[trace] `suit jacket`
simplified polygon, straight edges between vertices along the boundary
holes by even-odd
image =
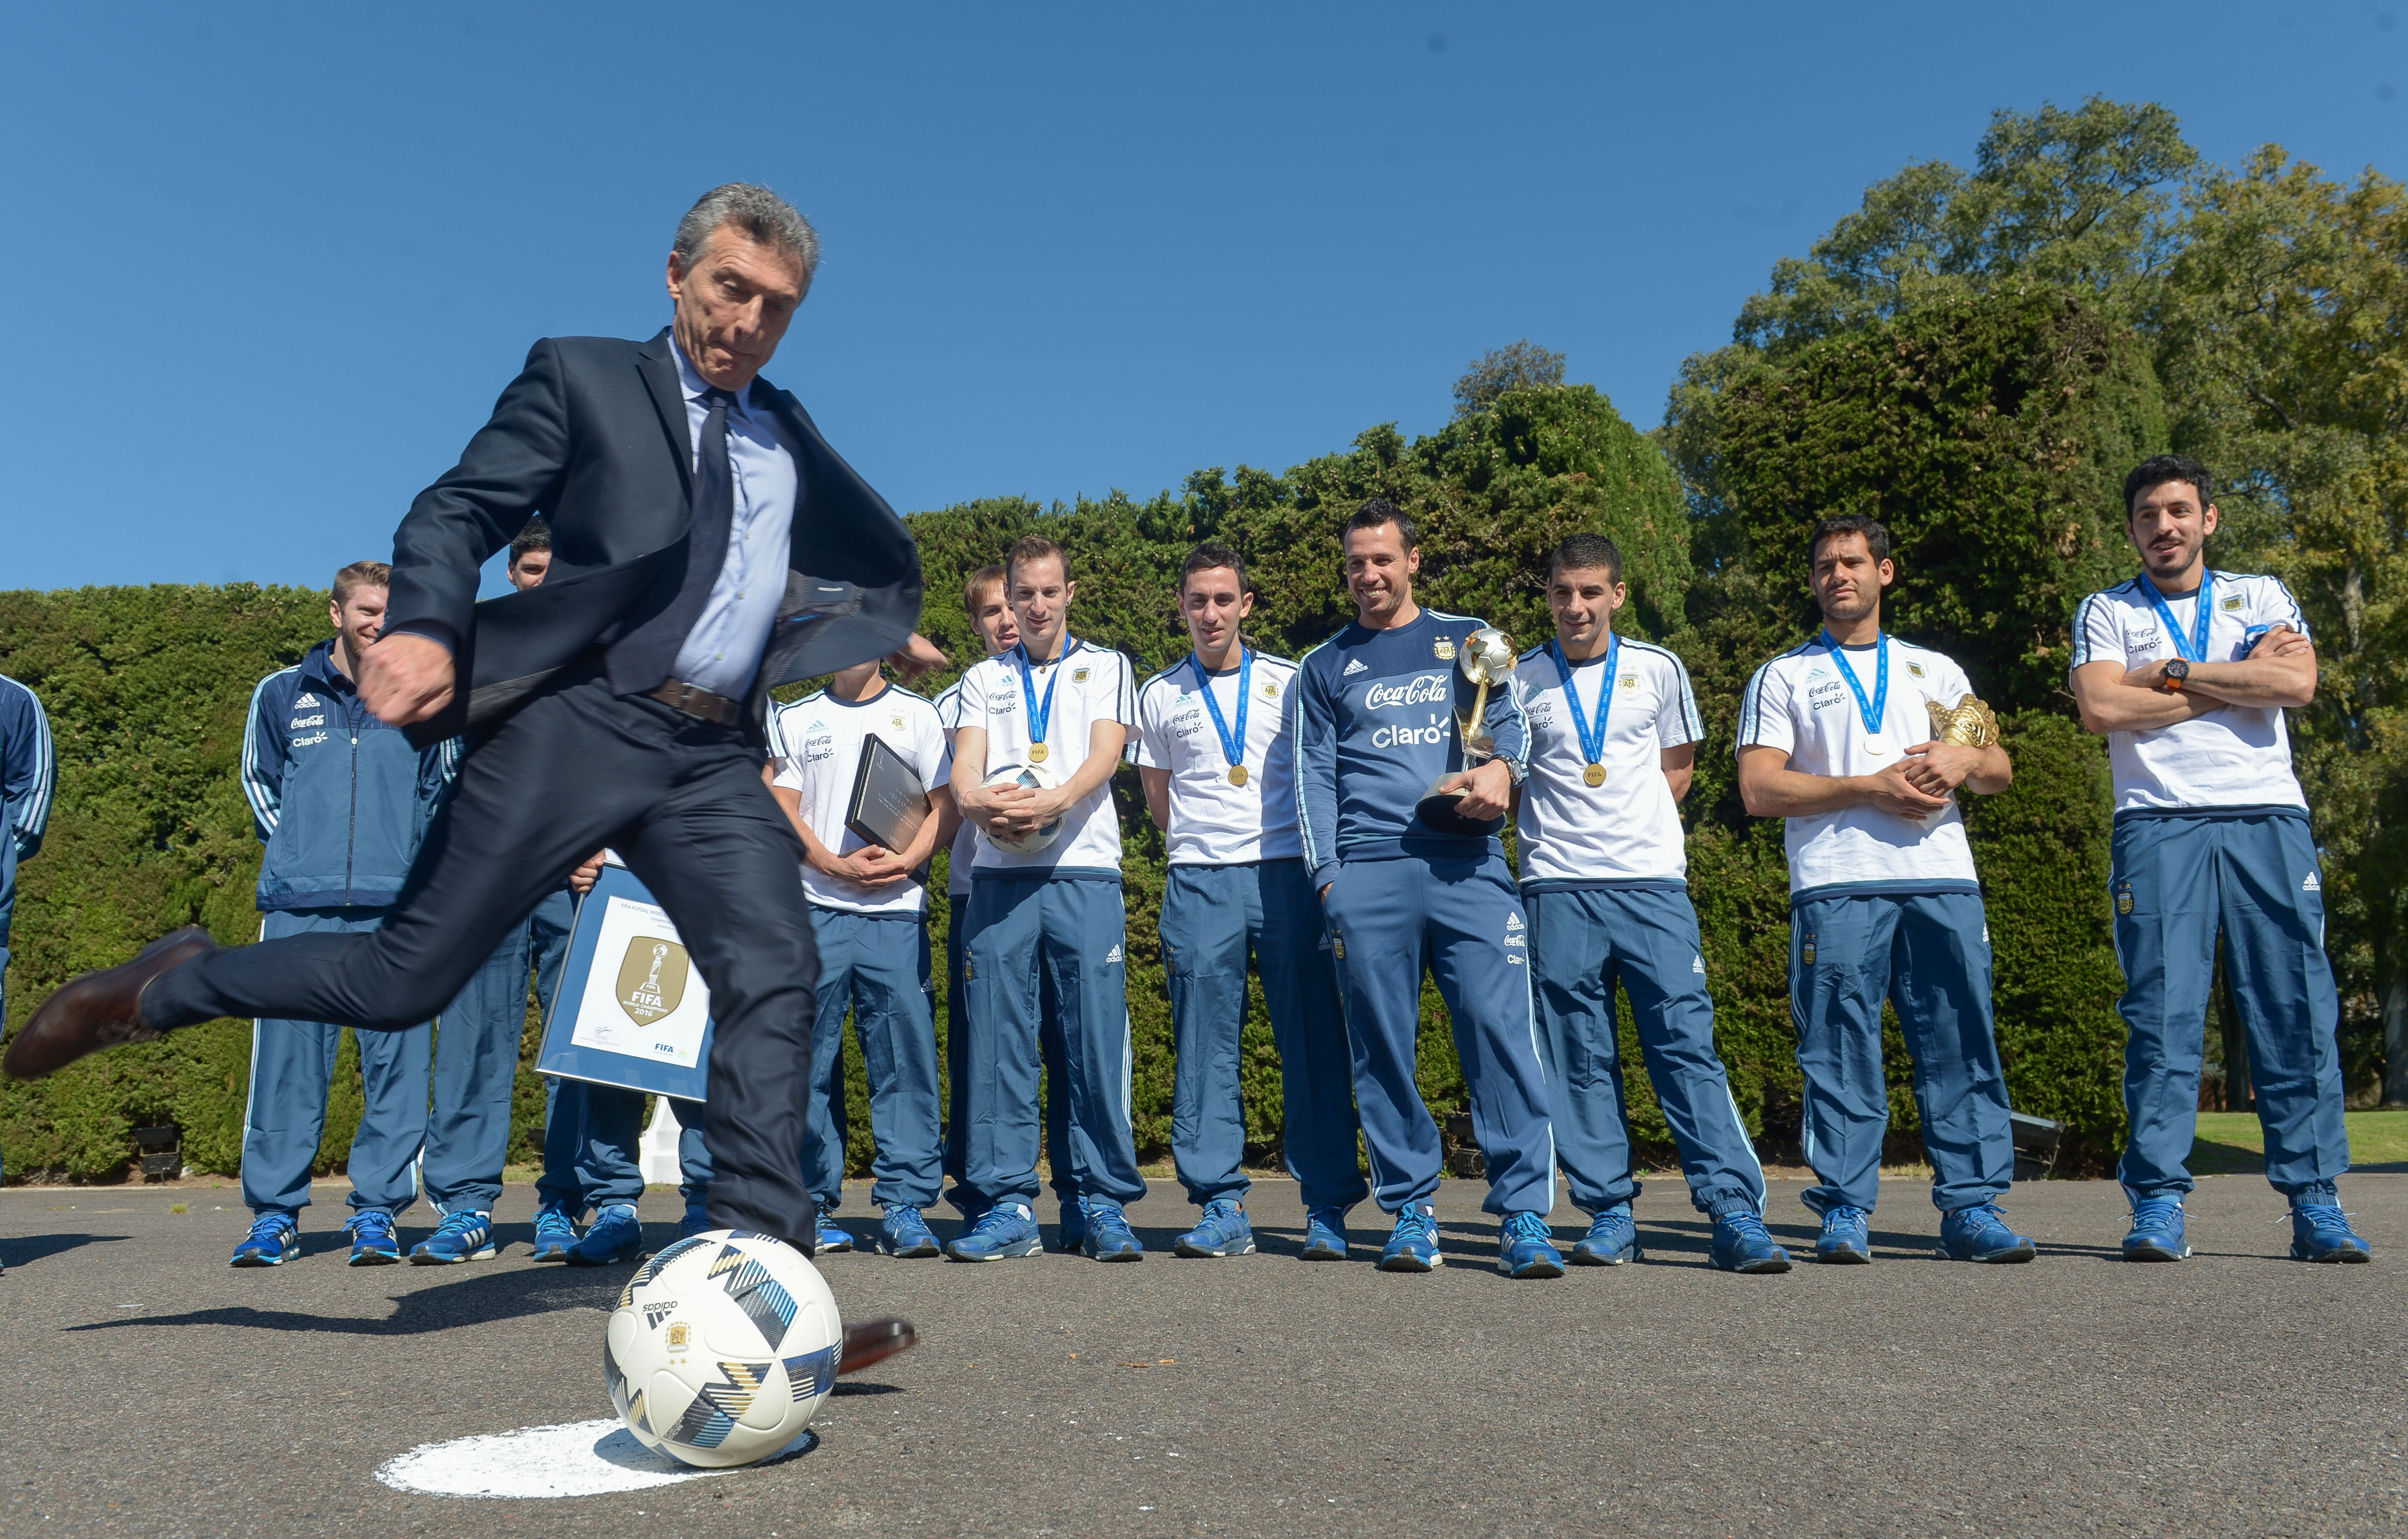
[[[386,628],[431,620],[457,635],[455,698],[445,712],[408,729],[422,747],[464,731],[487,732],[592,646],[616,640],[669,606],[684,580],[695,454],[672,343],[666,329],[647,342],[581,337],[540,339],[456,465],[416,498],[396,532]],[[798,483],[787,589],[742,720],[757,737],[770,688],[886,654],[903,644],[917,625],[923,587],[915,543],[896,514],[828,445],[791,393],[773,391],[779,424],[797,461]],[[480,567],[540,512],[552,531],[552,564],[539,587],[477,603]]]

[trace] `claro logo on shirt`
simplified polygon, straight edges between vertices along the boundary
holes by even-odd
[[[1428,718],[1429,725],[1424,727],[1406,726],[1384,726],[1375,729],[1371,737],[1371,745],[1375,748],[1409,747],[1418,745],[1437,745],[1445,742],[1451,730],[1451,722],[1443,724],[1436,714]]]
[[[330,735],[323,729],[306,736],[294,737],[289,740],[291,748],[298,749],[327,741]]]
[[[1381,710],[1396,706],[1408,706],[1446,702],[1449,697],[1448,679],[1443,673],[1422,674],[1405,684],[1372,683],[1367,690],[1364,699],[1365,709]]]

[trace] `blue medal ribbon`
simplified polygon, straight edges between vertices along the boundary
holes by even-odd
[[[1027,714],[1031,745],[1042,744],[1046,740],[1054,688],[1060,677],[1061,665],[1066,663],[1073,645],[1066,636],[1062,653],[1054,662],[1054,672],[1049,679],[1041,705],[1037,697],[1032,683],[1033,665],[1025,650],[1025,643],[1016,644],[1014,650],[1022,665],[1020,681]]]
[[[2186,645],[2166,598],[2143,571],[2138,578],[2159,617],[2177,654],[2192,664],[2208,661],[2209,636],[2212,614],[2213,571],[2204,569],[2198,594],[2192,642]]]
[[[1854,669],[1841,654],[1842,649],[1826,626],[1819,639],[1834,653],[1835,667],[1857,701],[1860,719],[1869,737],[1880,735],[1885,712],[1888,676],[1885,633],[1877,632],[1877,661],[1875,691],[1870,702]]]
[[[1604,678],[1599,689],[1593,723],[1584,719],[1574,690],[1572,668],[1558,640],[1548,643],[1559,675],[1568,708],[1581,744],[1584,765],[1601,765],[1612,704],[1619,636],[1610,633],[1604,662]]]
[[[1234,733],[1226,721],[1212,691],[1211,678],[1198,658],[1191,653],[1191,660],[1206,705],[1222,744],[1226,762],[1232,769],[1242,764],[1247,727],[1252,654],[1241,643],[1236,725]]]

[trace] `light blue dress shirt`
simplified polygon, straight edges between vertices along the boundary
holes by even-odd
[[[674,661],[670,677],[740,701],[755,677],[786,588],[793,521],[799,489],[798,465],[767,410],[756,407],[749,387],[726,414],[734,512],[724,561],[695,626]],[[685,400],[697,476],[701,439],[710,404],[703,396],[710,387],[671,338]]]

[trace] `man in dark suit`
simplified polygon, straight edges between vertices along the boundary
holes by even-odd
[[[666,268],[673,324],[652,340],[541,339],[455,467],[418,497],[397,531],[387,626],[364,657],[358,689],[371,711],[429,743],[466,731],[475,742],[383,928],[221,949],[197,927],[165,937],[126,965],[71,981],[39,1008],[7,1054],[7,1072],[32,1078],[101,1047],[223,1016],[326,1020],[380,1031],[407,1028],[441,1010],[506,933],[598,847],[612,846],[661,900],[710,988],[715,1027],[706,1140],[715,1170],[710,1220],[810,1247],[815,1215],[799,1171],[816,970],[796,833],[760,779],[765,697],[775,685],[891,654],[908,674],[943,660],[914,632],[922,581],[913,540],[888,505],[830,449],[795,398],[758,379],[807,290],[817,260],[816,236],[800,215],[766,188],[731,184],[708,193],[681,221]],[[477,605],[479,567],[539,512],[552,529],[553,561],[542,585]]]

